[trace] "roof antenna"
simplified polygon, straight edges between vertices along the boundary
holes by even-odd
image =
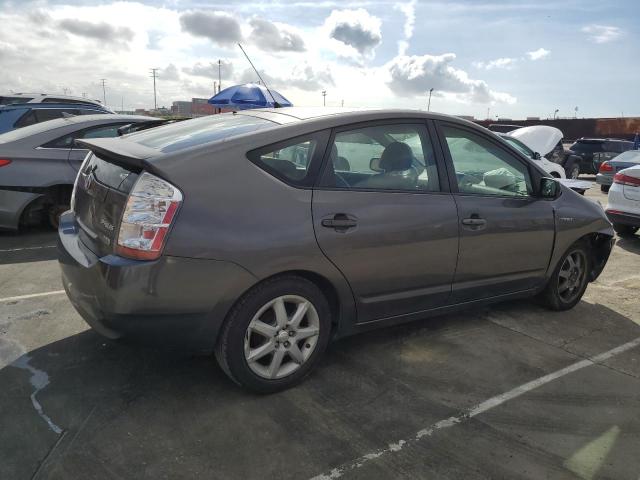
[[[265,87],[269,94],[272,98],[274,106],[274,108],[281,108],[281,105],[276,101],[274,96],[256,68],[247,54],[240,43],[238,43],[238,45],[241,50],[254,70],[260,80]]]

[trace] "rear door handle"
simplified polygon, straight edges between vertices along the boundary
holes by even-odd
[[[333,228],[337,230],[345,230],[351,228],[357,227],[357,221],[356,219],[345,214],[336,214],[329,217],[322,218],[321,225],[328,228]]]
[[[486,221],[485,219],[477,218],[468,218],[462,220],[462,224],[464,225],[471,226],[482,226],[486,225]]]

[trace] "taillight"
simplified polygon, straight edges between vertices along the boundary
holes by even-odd
[[[11,162],[11,160],[7,159],[0,159],[0,167],[2,167],[10,164]]]
[[[640,186],[640,178],[638,178],[622,174],[623,173],[615,173],[613,182],[622,185],[637,187]]]
[[[167,182],[151,174],[144,172],[138,178],[129,195],[119,230],[116,254],[135,259],[152,260],[157,258],[161,255],[167,233],[183,198],[179,189]]]
[[[615,170],[614,169],[607,161],[605,161],[600,165],[599,169],[599,173],[607,172],[611,172]]]

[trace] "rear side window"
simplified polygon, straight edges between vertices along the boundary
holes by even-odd
[[[38,121],[33,110],[30,110],[21,117],[18,119],[14,125],[15,128],[20,128],[38,123]]]
[[[329,132],[322,132],[281,142],[249,152],[246,156],[258,166],[272,175],[287,183],[297,186],[312,186],[313,178],[318,168],[320,161]]]
[[[0,96],[0,105],[17,104],[27,103],[28,102],[34,98],[28,97],[18,97],[4,96]]]
[[[118,136],[117,129],[123,125],[121,122],[117,124],[105,125],[82,130],[67,135],[56,139],[41,146],[44,148],[72,148],[75,139],[86,138],[109,138]]]
[[[156,149],[164,153],[172,152],[191,147],[197,146],[235,136],[276,126],[274,122],[246,115],[230,114],[218,114],[166,125],[142,132],[131,134],[130,140],[145,146]]]

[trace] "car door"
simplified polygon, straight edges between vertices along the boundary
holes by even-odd
[[[329,143],[320,182],[314,189],[312,205],[314,227],[318,244],[324,253],[346,277],[355,296],[360,323],[426,310],[446,304],[449,299],[458,250],[458,221],[455,203],[450,193],[441,158],[437,158],[425,122],[405,121],[361,124],[335,130]]]
[[[450,167],[450,179],[460,219],[460,247],[457,267],[453,283],[452,300],[457,303],[528,290],[541,284],[549,263],[554,241],[554,215],[551,202],[534,196],[531,172],[531,167],[526,160],[517,156],[483,133],[466,127],[444,122],[438,122],[438,131],[445,157]]]

